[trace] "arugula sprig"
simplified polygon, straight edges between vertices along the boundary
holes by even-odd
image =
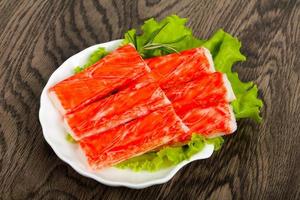
[[[132,29],[125,33],[125,38],[122,44],[132,43],[136,48],[139,53],[145,58],[168,54],[176,52],[199,46],[203,43],[203,41],[195,38],[193,35],[191,30],[185,26],[187,19],[178,17],[177,15],[171,15],[162,20],[163,21],[158,22],[152,18],[146,21],[144,25],[141,28],[142,34],[138,35],[136,30]]]

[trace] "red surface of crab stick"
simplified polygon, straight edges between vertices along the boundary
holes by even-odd
[[[227,103],[233,101],[235,97],[230,84],[225,74],[218,72],[207,74],[203,74],[199,76],[195,79],[189,82],[182,84],[176,86],[165,90],[166,95],[170,99],[175,110],[177,114],[181,115],[182,112],[188,111],[196,107],[208,107],[215,106],[222,101]]]
[[[215,106],[207,107],[197,107],[193,108],[185,113],[179,115],[182,120],[190,129],[190,134],[184,134],[175,139],[171,142],[172,144],[177,143],[184,143],[188,141],[193,133],[197,133],[209,138],[226,135],[232,134],[237,128],[236,120],[231,106],[230,104],[223,102]]]
[[[211,55],[207,49],[203,48],[194,48],[194,49],[183,51],[179,53],[175,53],[164,56],[161,56],[148,59],[145,60],[153,73],[162,89],[166,89],[177,85],[184,82],[187,82],[196,78],[201,74],[204,73],[214,72],[215,71]]]
[[[58,83],[49,89],[49,94],[53,102],[62,114],[69,113],[92,102],[102,98],[117,90],[121,87],[129,83],[149,71],[149,69],[134,47],[130,45],[126,45],[117,49],[93,65],[82,72],[74,75]]]
[[[148,74],[142,77],[141,77],[127,88],[106,98],[94,102],[72,113],[65,115],[65,124],[68,132],[77,140],[82,138],[88,136],[105,131],[132,120],[145,115],[164,106],[171,104],[160,87],[159,87],[154,78],[153,78]]]
[[[89,163],[92,168],[97,169],[114,165],[129,158],[145,153],[169,142],[180,135],[183,136],[188,132],[188,128],[184,125],[174,112],[173,108],[169,105],[153,112],[143,117],[137,118],[137,119],[109,130],[105,132],[81,139],[79,143],[83,151],[87,157]]]
[[[167,96],[171,101],[176,113],[191,130],[190,135],[194,132],[210,137],[229,134],[235,131],[236,127],[235,118],[229,103],[235,99],[235,96],[226,75],[219,72],[215,72],[210,53],[204,48],[198,48],[190,50],[184,51],[177,54],[170,54],[166,56],[162,56],[145,60],[151,69]],[[178,142],[175,138],[173,142],[174,143]],[[179,139],[179,141],[184,142],[184,139]]]
[[[236,130],[237,126],[236,121],[231,105],[227,103],[221,103],[216,106],[209,107],[203,108],[196,108],[192,109],[188,112],[181,116],[184,122],[191,130],[191,132],[196,132],[201,134],[207,137],[214,137],[231,134]]]

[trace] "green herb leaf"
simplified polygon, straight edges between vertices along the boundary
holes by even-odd
[[[75,139],[71,136],[72,135],[68,133],[66,136],[66,140],[69,142],[74,144],[77,143]]]
[[[218,150],[221,146],[224,140],[220,137],[215,138],[211,139],[207,139],[202,136],[198,134],[193,134],[190,142],[186,145],[178,147],[165,147],[157,152],[152,152],[144,154],[140,156],[135,157],[122,162],[116,165],[116,167],[124,169],[128,168],[137,171],[156,171],[160,169],[172,166],[177,164],[184,160],[191,158],[194,155],[199,152],[204,148],[206,144],[212,144],[215,146],[215,150]]]
[[[235,38],[221,29],[202,45],[209,49],[212,54],[216,70],[222,72],[226,74],[232,86],[234,92],[237,98],[232,104],[236,119],[245,118],[250,118],[260,123],[262,119],[260,116],[260,110],[263,105],[262,101],[258,97],[258,90],[256,85],[252,82],[242,82],[239,78],[237,73],[232,72],[232,65],[238,61],[246,61],[246,56],[242,55],[240,51],[241,43]]]
[[[83,67],[78,66],[73,69],[74,73],[78,73],[82,71],[92,65],[98,61],[102,58],[106,56],[109,53],[105,50],[106,49],[101,47],[99,48],[90,55],[85,65],[81,66]]]
[[[78,66],[74,68],[73,71],[75,74],[80,72],[84,69],[82,67]]]
[[[224,142],[224,139],[221,137],[217,137],[215,138],[210,138],[206,139],[207,143],[209,144],[213,144],[214,146],[214,151],[219,151],[221,148]]]
[[[126,34],[125,32],[125,37],[122,43],[122,44],[126,44],[131,43],[137,48],[137,43],[136,34],[136,30],[134,29],[129,30]]]
[[[136,30],[133,29],[125,33],[125,37],[124,44],[133,43],[140,54],[145,58],[153,57],[181,51],[195,47],[199,47],[203,42],[202,40],[196,39],[193,35],[191,30],[185,26],[187,19],[178,17],[177,15],[171,15],[159,22],[152,18],[148,20],[141,26],[142,34],[136,36]],[[130,36],[132,37],[134,34],[136,38],[136,42],[134,43]],[[155,43],[155,47],[149,48],[149,45]]]
[[[148,39],[144,42],[144,46],[153,42],[155,38],[161,31],[162,30],[167,26],[169,22],[167,22],[164,24],[156,30],[150,34],[149,38],[146,38]]]

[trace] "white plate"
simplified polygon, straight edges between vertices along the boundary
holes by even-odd
[[[65,61],[50,77],[41,95],[39,117],[45,139],[60,159],[67,163],[81,175],[92,178],[101,183],[112,186],[124,186],[137,189],[148,187],[152,185],[164,183],[171,179],[177,171],[187,164],[195,160],[204,159],[210,157],[213,152],[214,146],[209,144],[206,145],[202,151],[192,157],[190,160],[184,161],[175,166],[155,172],[135,172],[128,170],[122,170],[113,167],[98,171],[93,171],[89,168],[84,156],[77,145],[69,143],[65,138],[66,136],[66,132],[63,126],[62,118],[49,99],[47,93],[49,87],[62,80],[72,75],[72,71],[74,67],[83,65],[86,61],[91,53],[100,47],[104,47],[110,51],[118,47],[121,41],[121,39],[109,42],[92,46],[74,55]]]

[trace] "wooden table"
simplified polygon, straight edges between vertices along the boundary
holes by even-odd
[[[300,199],[300,193],[300,70],[300,2],[296,0],[286,1],[260,1],[256,0],[246,1],[230,0],[190,1],[161,1],[157,0],[127,1],[108,0],[104,1],[72,1],[58,0],[54,1],[28,0],[24,1],[10,0],[0,0],[0,81],[1,85],[0,106],[0,199],[153,199]],[[50,75],[62,62],[75,53],[91,45],[123,37],[124,32],[130,28],[140,26],[144,20],[153,17],[160,19],[173,13],[190,18],[189,25],[198,37],[206,38],[221,27],[239,38],[243,42],[242,52],[248,56],[247,62],[236,64],[236,69],[244,81],[252,80],[259,85],[259,93],[265,104],[262,113],[264,119],[262,124],[257,124],[249,120],[239,120],[237,133],[226,138],[226,142],[221,151],[215,154],[209,159],[192,163],[183,169],[168,183],[141,190],[109,187],[80,175],[59,159],[43,138],[38,116],[40,94]]]

